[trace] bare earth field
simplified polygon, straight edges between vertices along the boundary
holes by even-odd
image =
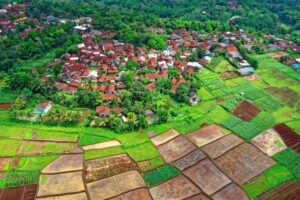
[[[143,179],[139,173],[138,171],[129,171],[124,173],[107,178],[103,179],[93,182],[87,184],[87,188],[90,195],[91,200],[100,200],[109,198],[117,196],[123,193],[140,188],[142,188],[146,186]]]
[[[232,181],[224,174],[208,159],[204,159],[197,164],[191,167],[184,171],[183,170],[183,174],[190,178],[193,182],[197,184],[207,195],[210,195],[214,193],[230,183]]]
[[[190,181],[185,177],[181,175],[178,176],[167,181],[161,184],[150,189],[150,192],[154,200],[168,199],[177,200],[184,199],[200,193],[201,191]]]
[[[76,154],[72,155],[63,155],[51,163],[45,168],[42,171],[42,173],[50,174],[53,173],[57,173],[75,171],[82,170],[83,168],[83,155],[81,154]]]
[[[71,172],[69,173],[58,174],[52,175],[42,175],[40,179],[39,186],[39,188],[37,196],[40,197],[52,195],[59,195],[71,193],[80,192],[84,191],[85,189],[82,176],[82,172]]]
[[[185,137],[181,136],[179,137],[178,137],[173,140],[169,141],[169,142],[158,147],[158,150],[167,163],[170,163],[180,158],[181,158],[192,151],[196,149],[196,147],[188,140]]]
[[[231,200],[235,199],[240,200],[247,200],[249,199],[245,192],[238,186],[236,184],[232,183],[221,190],[212,196],[213,199],[216,200]]]
[[[276,163],[271,158],[267,156],[252,145],[247,143],[243,143],[237,147],[215,160],[216,164],[230,177],[239,184],[243,184],[256,176]]]
[[[183,170],[195,164],[206,157],[206,155],[200,150],[198,149],[188,154],[182,158],[172,163],[172,165],[181,170]]]
[[[124,172],[138,169],[137,165],[136,165],[130,157],[126,154],[120,154],[122,155],[111,156],[109,157],[86,161],[85,166],[86,164],[85,169],[84,175],[86,182],[90,182],[102,179],[116,175]]]
[[[229,134],[225,136],[203,147],[202,149],[207,155],[213,159],[214,159],[222,155],[228,151],[229,150],[237,146],[243,142],[243,140],[233,134]]]
[[[189,139],[195,144],[199,147],[201,147],[220,138],[224,136],[224,134],[219,126],[215,125],[211,125],[202,128],[187,135],[188,139]]]

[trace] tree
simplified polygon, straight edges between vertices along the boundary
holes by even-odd
[[[22,97],[18,97],[15,101],[13,105],[13,109],[18,110],[24,109],[26,104],[26,100]]]
[[[126,85],[130,85],[130,84],[134,83],[134,79],[135,81],[134,77],[134,73],[130,71],[126,71],[128,72],[124,72],[122,75],[122,80]]]
[[[171,83],[169,79],[167,78],[158,78],[156,81],[156,90],[162,93],[167,94],[170,92],[171,88]]]
[[[187,103],[188,101],[189,88],[188,87],[185,83],[181,83],[178,87],[175,94],[176,100],[179,102]]]
[[[132,71],[133,71],[137,70],[138,66],[138,62],[137,64],[136,62],[132,60],[128,60],[128,61],[125,66],[126,69]]]
[[[179,72],[177,68],[175,67],[171,67],[169,68],[168,69],[168,77],[169,79],[178,78],[179,76]]]
[[[148,40],[147,45],[151,48],[159,50],[163,50],[167,45],[167,42],[165,36],[153,36]]]

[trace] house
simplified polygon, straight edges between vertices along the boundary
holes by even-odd
[[[300,64],[298,63],[296,63],[292,65],[293,69],[297,71],[300,71]]]
[[[195,92],[190,92],[189,95],[189,102],[191,105],[195,105],[199,103],[200,99]]]
[[[239,63],[239,67],[241,68],[245,68],[250,67],[250,65],[248,61],[244,60],[241,60],[243,61]]]
[[[41,103],[36,106],[33,112],[35,114],[46,114],[52,107],[52,103],[50,102],[43,102],[45,103]]]
[[[240,68],[238,71],[239,75],[244,76],[246,76],[254,73],[254,69],[251,67],[247,67],[245,68]]]
[[[108,117],[111,113],[111,109],[107,106],[97,106],[96,108],[96,112],[98,116],[103,117]]]

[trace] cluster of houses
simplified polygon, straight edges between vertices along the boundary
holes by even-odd
[[[168,46],[162,51],[151,49],[135,47],[132,44],[119,42],[118,40],[103,40],[98,42],[93,39],[94,35],[103,36],[113,36],[117,33],[112,32],[92,30],[88,33],[82,35],[83,43],[78,45],[78,54],[68,54],[64,55],[64,61],[59,78],[55,83],[57,88],[62,91],[72,94],[88,80],[94,82],[93,86],[95,90],[100,92],[105,105],[97,107],[96,110],[99,116],[107,116],[113,112],[122,113],[122,108],[110,108],[109,103],[115,99],[119,98],[119,91],[127,88],[122,79],[123,71],[118,68],[125,66],[128,61],[131,60],[138,64],[139,69],[144,69],[145,73],[138,74],[137,71],[134,75],[135,80],[144,79],[148,80],[144,87],[150,90],[156,89],[156,82],[158,78],[168,78],[168,69],[172,67],[177,67],[180,76],[171,80],[171,91],[175,93],[180,83],[188,81],[183,77],[184,73],[192,74],[196,71],[204,69],[203,64],[210,62],[212,53],[208,50],[214,43],[198,42],[195,37],[185,30],[180,30],[176,31],[167,37]],[[205,57],[195,62],[190,62],[188,57],[199,48],[204,48],[207,52]],[[190,96],[192,104],[200,100],[193,95]],[[181,53],[178,59],[178,52]]]
[[[135,47],[131,44],[112,39],[103,39],[108,37],[113,38],[118,33],[106,31],[81,29],[77,27],[80,26],[90,28],[91,18],[80,18],[75,21],[75,27],[82,35],[83,43],[78,45],[78,50],[77,54],[65,54],[62,65],[62,69],[55,84],[58,90],[71,94],[75,93],[79,87],[86,86],[87,80],[93,81],[93,89],[101,93],[104,104],[95,108],[98,116],[105,117],[109,116],[112,112],[122,113],[122,107],[111,108],[109,103],[119,98],[120,91],[126,89],[127,87],[122,78],[124,72],[121,68],[131,60],[138,64],[139,69],[144,69],[143,73],[135,72],[134,76],[135,80],[144,79],[145,87],[149,90],[154,90],[156,87],[156,82],[158,78],[168,78],[168,68],[178,68],[179,76],[171,80],[171,92],[175,93],[179,85],[187,81],[184,74],[190,74],[203,69],[205,65],[209,63],[214,55],[214,50],[218,49],[227,53],[233,63],[238,67],[237,72],[242,76],[252,74],[254,70],[246,59],[243,57],[234,43],[239,41],[243,41],[243,45],[250,50],[253,46],[258,44],[256,37],[248,34],[241,30],[233,32],[222,32],[218,34],[202,35],[196,32],[190,32],[184,29],[176,30],[171,34],[167,36],[167,47],[161,51],[139,47]],[[188,58],[199,49],[203,49],[206,53],[203,57],[195,61]],[[190,103],[194,104],[199,102],[199,98],[193,92],[189,95]],[[156,34],[163,34],[164,31],[153,29]],[[95,40],[96,36],[101,37],[103,40]],[[45,76],[41,79],[48,79]]]
[[[291,66],[294,70],[299,71],[300,71],[300,58],[296,59],[289,59],[284,62],[284,64]]]
[[[23,23],[23,24],[27,21],[31,21],[33,22],[35,27],[34,28],[35,30],[39,30],[43,29],[43,27],[41,23],[38,19],[36,19],[26,16],[26,10],[30,3],[28,2],[24,2],[21,4],[14,3],[10,4],[7,4],[3,5],[0,9],[0,35],[2,32],[2,34],[6,33],[10,31],[16,31],[18,24]],[[28,34],[33,28],[29,25],[23,29],[20,33],[21,36],[25,38]]]
[[[293,43],[293,42],[283,39],[277,37],[273,35],[264,34],[263,37],[265,39],[267,39],[271,41],[269,44],[263,46],[263,48],[271,50],[276,50],[278,49],[282,51],[287,51],[285,50],[290,49],[297,52],[300,52],[300,46]]]

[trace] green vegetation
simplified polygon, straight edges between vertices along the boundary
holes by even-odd
[[[152,187],[165,181],[178,175],[181,172],[176,168],[175,167],[168,165],[164,165],[166,166],[161,167],[149,172],[144,173],[143,176],[146,182],[149,187]]]
[[[26,171],[12,170],[8,172],[6,176],[2,179],[0,181],[1,182],[0,187],[14,187],[22,185],[31,184],[36,184],[38,183],[39,175],[39,171]],[[4,186],[3,184],[4,182]]]
[[[300,154],[291,149],[287,149],[273,156],[274,159],[279,163],[284,166],[291,171],[291,172],[295,177],[296,179],[300,181]]]
[[[275,188],[285,182],[294,178],[293,174],[285,167],[279,164],[276,164],[268,169],[258,176],[254,178],[249,182],[248,182],[242,186],[243,188],[247,193],[251,199],[256,199],[254,198],[260,195],[264,192],[271,189]]]
[[[108,138],[101,136],[87,134],[83,134],[81,135],[80,136],[80,140],[79,138],[78,144],[81,146],[89,145],[97,143],[103,142],[108,140]]]
[[[161,157],[157,157],[155,158],[154,158],[148,161],[149,163],[150,161],[150,165],[144,168],[142,168],[142,170],[143,172],[148,171],[149,171],[156,168],[161,166],[165,163],[163,159]]]
[[[15,156],[19,147],[21,143],[21,141],[19,140],[13,139],[9,139],[1,138],[0,141],[0,156],[4,157],[7,156]]]
[[[98,150],[91,150],[85,151],[84,155],[84,159],[87,160],[88,160],[104,157],[120,154],[121,154],[126,152],[122,149],[123,148],[118,146],[116,147],[112,147],[104,149]]]
[[[47,166],[50,163],[59,157],[58,155],[47,155],[43,156],[35,156],[21,157],[19,161],[19,165],[15,168],[18,170],[23,171],[32,171],[41,170]]]

